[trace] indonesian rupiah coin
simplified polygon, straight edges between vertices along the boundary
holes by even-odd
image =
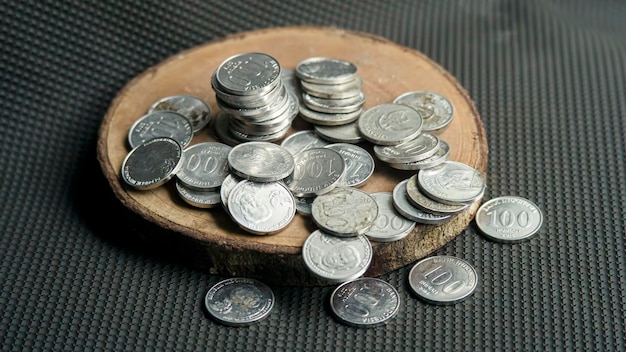
[[[357,327],[374,327],[382,325],[386,323],[394,317],[399,311],[401,299],[396,289],[386,281],[380,279],[367,277],[355,279],[341,284],[332,292],[330,299],[330,306],[334,315],[340,322]]]
[[[204,300],[205,308],[210,315],[212,317],[220,323],[231,326],[246,326],[260,321],[267,317],[271,312],[274,306],[275,300],[274,294],[268,286],[258,280],[247,278],[230,278],[221,281],[212,286],[207,293]]]
[[[377,192],[369,194],[375,199],[379,209],[378,216],[373,225],[365,234],[371,241],[382,242],[390,242],[399,240],[407,236],[416,227],[416,222],[404,217],[398,213],[393,204],[393,196],[391,192]]]
[[[128,141],[131,149],[151,139],[159,137],[166,137],[176,140],[184,149],[189,145],[193,137],[194,133],[191,122],[184,116],[176,112],[156,110],[141,117],[134,122],[131,126],[128,133]]]
[[[541,227],[543,222],[543,217],[542,212],[536,204],[527,199],[516,196],[500,196],[486,202],[480,206],[475,217],[475,221],[481,233],[490,239],[501,242],[518,242],[529,239],[537,233]]]
[[[469,204],[450,205],[438,202],[424,195],[419,188],[417,184],[417,175],[413,175],[408,180],[406,187],[408,199],[411,204],[422,211],[436,215],[455,215],[468,208]]]
[[[363,138],[358,128],[357,121],[337,126],[327,126],[315,125],[314,128],[315,133],[325,140],[336,143],[357,143],[362,142]]]
[[[406,105],[416,109],[421,115],[424,121],[422,128],[423,131],[430,131],[435,132],[441,130],[449,125],[453,119],[454,111],[453,107],[450,101],[443,96],[437,93],[428,91],[411,91],[403,94],[397,97],[393,102],[394,103]]]
[[[376,145],[373,147],[374,153],[380,160],[390,163],[408,163],[423,160],[435,154],[439,148],[440,140],[438,137],[432,134],[422,132],[415,138],[406,142],[396,145],[388,146]]]
[[[414,294],[424,301],[434,304],[444,305],[457,303],[466,299],[474,293],[478,283],[478,276],[476,271],[472,265],[462,259],[451,256],[433,256],[424,259],[415,264],[410,271],[409,276],[409,285]]]
[[[284,179],[285,184],[294,195],[300,197],[311,197],[327,193],[339,185],[344,176],[346,169],[344,159],[337,151],[327,148],[311,148],[303,151],[297,154],[293,157],[295,165],[293,173]]]
[[[208,125],[211,119],[211,110],[209,105],[203,100],[198,97],[189,95],[175,95],[162,98],[153,103],[153,105],[149,108],[148,113],[151,113],[158,110],[163,110],[176,112],[187,118],[191,123],[194,133],[196,133]]]
[[[357,121],[359,131],[364,138],[372,143],[379,145],[394,145],[403,143],[415,138],[421,133],[422,122],[422,118],[416,110],[407,106],[398,104],[381,104],[372,107],[364,111]]]
[[[298,153],[307,149],[324,147],[330,143],[322,139],[312,130],[303,130],[294,133],[290,135],[283,140],[280,145],[284,148],[288,150],[292,155],[296,155]]]
[[[312,205],[312,218],[315,224],[322,230],[333,235],[346,237],[362,235],[372,226],[378,215],[378,207],[374,198],[366,192],[353,187],[338,187],[325,194],[316,197]]]
[[[321,84],[341,84],[353,80],[357,75],[358,69],[356,65],[346,60],[334,58],[322,57],[311,57],[299,62],[296,67],[296,76],[302,80],[309,82]]]
[[[219,190],[199,190],[191,188],[182,183],[180,180],[176,180],[176,190],[178,195],[187,203],[192,206],[199,208],[211,208],[219,206],[221,203],[221,198]]]
[[[160,137],[151,139],[139,145],[131,150],[123,160],[120,172],[123,181],[132,187],[139,190],[149,190],[161,186],[175,176],[176,172],[180,169],[183,152],[183,148],[178,142],[171,138],[167,137]]]
[[[279,83],[281,83],[281,68],[279,62],[269,54],[254,52],[233,55],[222,62],[216,70],[216,81],[221,90],[231,94],[244,95],[251,95],[267,93]]]
[[[183,152],[182,166],[176,175],[179,181],[189,188],[191,188],[202,191],[211,190],[217,190],[221,185],[223,181],[229,173],[227,157],[232,147],[222,143],[216,142],[202,142],[187,147]]]
[[[396,210],[403,216],[418,223],[427,224],[441,224],[450,220],[453,216],[449,215],[437,215],[425,212],[415,207],[409,202],[406,187],[408,180],[405,179],[396,185],[393,190],[393,203]]]
[[[343,157],[346,167],[344,176],[338,186],[349,187],[362,187],[372,175],[375,168],[375,161],[368,151],[356,145],[348,143],[333,143],[324,147],[336,151]]]
[[[364,236],[346,237],[340,237],[329,234],[319,230],[315,230],[308,236],[303,245],[302,250],[303,261],[307,270],[317,277],[333,283],[338,283],[343,282],[357,278],[364,274],[370,266],[373,254],[370,241]]]
[[[279,145],[269,142],[245,142],[232,148],[228,156],[228,161],[231,172],[243,178],[259,182],[269,182],[281,180],[290,175],[294,170],[295,165],[293,157],[289,151]]]
[[[407,163],[389,163],[388,165],[395,169],[404,170],[419,170],[434,167],[441,164],[446,161],[448,157],[450,152],[450,148],[447,142],[440,139],[439,146],[438,150],[436,151],[434,155],[425,159]]]
[[[485,189],[485,182],[480,172],[468,165],[457,161],[447,161],[433,168],[423,169],[418,172],[418,184],[423,193],[433,199],[442,203],[454,205],[470,203],[482,197]]]

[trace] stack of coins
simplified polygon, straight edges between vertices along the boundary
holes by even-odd
[[[232,56],[221,63],[211,76],[211,83],[216,97],[217,103],[221,110],[217,116],[216,133],[223,142],[232,145],[248,141],[263,141],[267,142],[279,140],[287,133],[293,120],[297,116],[299,108],[299,100],[294,91],[283,84],[283,77],[280,64],[275,58],[263,53],[252,52]]]
[[[300,115],[302,119],[313,124],[316,132],[323,138],[331,142],[355,143],[361,141],[355,122],[361,114],[366,97],[362,90],[363,81],[358,75],[357,67],[353,63],[341,59],[322,57],[312,57],[299,62],[295,70],[300,83],[301,93]]]

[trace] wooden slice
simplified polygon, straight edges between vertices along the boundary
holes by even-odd
[[[183,94],[195,95],[211,105],[213,120],[219,110],[210,81],[211,74],[227,57],[246,52],[264,52],[276,58],[283,68],[294,68],[301,60],[316,56],[344,59],[355,64],[363,81],[363,90],[367,99],[364,108],[390,102],[403,93],[415,90],[428,90],[440,93],[451,101],[456,111],[452,122],[439,136],[451,146],[449,159],[465,163],[485,173],[487,159],[486,135],[476,108],[465,90],[448,72],[420,52],[372,35],[329,27],[296,26],[260,30],[233,35],[184,51],[150,68],[127,84],[113,101],[102,123],[98,140],[98,157],[101,167],[117,198],[126,206],[144,218],[172,231],[198,267],[214,274],[256,278],[275,285],[328,285],[325,281],[313,277],[303,265],[301,249],[305,239],[316,228],[309,217],[297,215],[286,229],[276,234],[264,236],[253,235],[240,229],[221,208],[203,209],[191,207],[178,197],[171,181],[164,186],[150,191],[137,191],[125,186],[120,177],[121,164],[128,152],[127,135],[132,123],[146,113],[152,103],[165,96]],[[478,202],[444,225],[418,225],[410,235],[399,241],[387,243],[372,242],[374,258],[365,276],[379,276],[421,259],[446,244],[464,230],[473,218],[479,206]],[[412,176],[414,172],[393,169],[378,160],[375,173],[361,189],[368,192],[391,191],[397,183]],[[212,124],[193,137],[192,143],[217,140]],[[313,127],[302,119],[296,118],[290,133]],[[360,143],[371,152],[372,144]]]

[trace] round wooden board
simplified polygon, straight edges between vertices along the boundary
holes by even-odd
[[[112,102],[100,128],[98,142],[98,157],[101,167],[117,198],[126,206],[146,219],[174,232],[197,267],[218,275],[253,277],[275,285],[326,285],[330,283],[312,276],[304,266],[301,254],[302,245],[309,234],[316,229],[310,218],[298,214],[286,229],[276,234],[264,236],[253,235],[240,229],[221,208],[201,209],[190,207],[178,197],[171,182],[162,187],[148,191],[136,191],[126,186],[119,176],[122,162],[129,151],[127,135],[132,123],[143,115],[155,100],[169,95],[188,94],[203,98],[212,108],[213,121],[219,109],[210,82],[211,73],[228,57],[245,52],[263,52],[275,57],[283,68],[294,68],[299,61],[315,56],[339,58],[355,63],[364,82],[363,89],[367,99],[364,108],[391,102],[402,93],[415,90],[428,90],[440,93],[451,101],[455,110],[453,122],[438,136],[452,147],[449,159],[463,162],[485,173],[487,158],[486,136],[479,115],[466,91],[447,71],[421,53],[377,36],[330,27],[296,26],[266,29],[232,35],[182,52],[150,68],[127,84]],[[468,226],[480,205],[478,201],[468,209],[443,225],[418,225],[410,235],[399,241],[387,243],[372,242],[374,257],[365,276],[379,276],[421,259],[453,239]],[[368,192],[391,191],[397,183],[412,176],[415,172],[396,170],[377,160],[375,173],[362,189]],[[192,144],[217,140],[211,124],[193,137]],[[313,127],[297,117],[289,133]],[[363,141],[362,146],[372,152],[372,144]]]

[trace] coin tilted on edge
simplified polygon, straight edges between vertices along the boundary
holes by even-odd
[[[346,282],[340,285],[332,292],[330,300],[330,306],[335,317],[340,321],[348,325],[359,327],[373,327],[383,325],[393,318],[399,310],[401,300],[397,290],[391,285],[383,280],[375,278],[359,278],[354,280]]]
[[[475,217],[476,223],[481,233],[487,237],[496,241],[503,242],[519,242],[530,238],[538,232],[542,225],[543,221],[543,216],[539,207],[534,203],[524,198],[516,196],[502,196],[489,200],[480,206]]]
[[[194,134],[191,122],[185,117],[178,113],[170,111],[163,111],[157,110],[143,116],[136,120],[130,127],[127,138],[131,148],[136,147],[142,143],[154,138],[161,137],[168,137],[177,141],[185,149],[190,143]]]
[[[181,167],[183,148],[176,140],[168,137],[162,137],[149,140],[132,149],[126,156],[121,167],[121,177],[127,184],[138,190],[148,190],[159,187],[171,179]]]
[[[425,195],[442,203],[454,205],[468,203],[470,203],[482,197],[485,189],[485,182],[480,172],[466,164],[454,161],[446,161],[441,164],[432,168],[423,169],[418,172],[418,185]]]
[[[271,289],[266,285],[258,280],[247,278],[230,278],[221,281],[210,288],[205,297],[204,303],[207,311],[214,319],[223,324],[233,326],[246,326],[257,322],[267,317],[274,306],[275,298]]]
[[[466,299],[474,293],[478,283],[478,278],[477,273],[473,266],[461,259],[451,256],[433,256],[422,260],[413,266],[409,274],[409,284],[411,289],[418,297],[427,302],[434,304],[453,304]]]

